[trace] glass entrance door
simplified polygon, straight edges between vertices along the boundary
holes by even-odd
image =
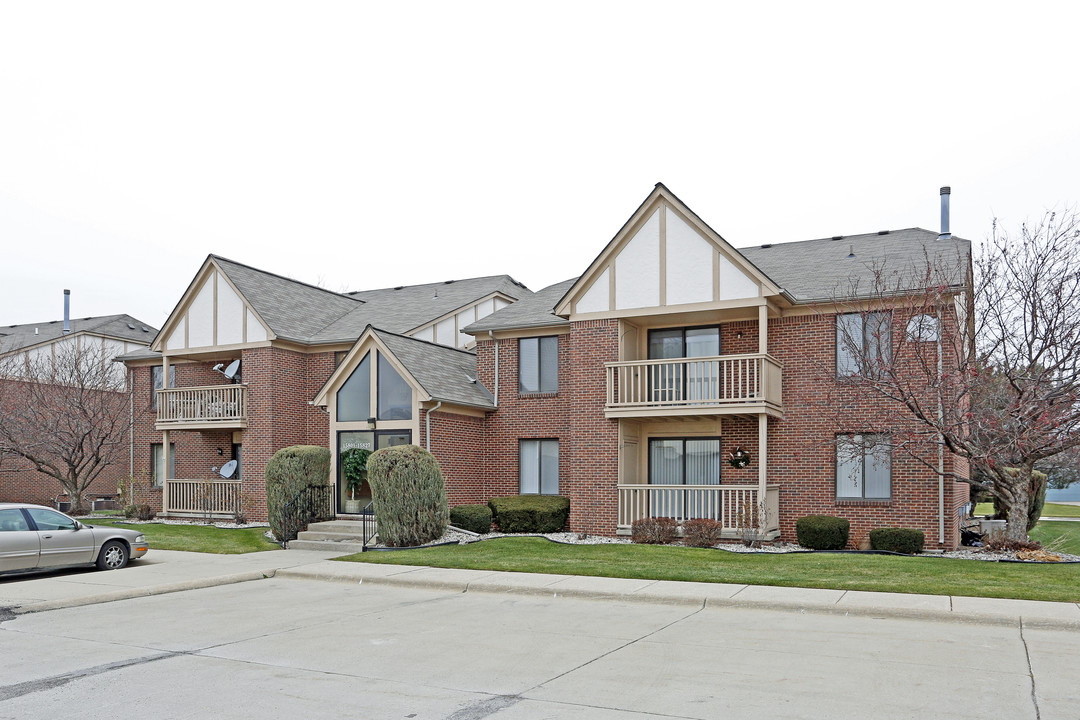
[[[342,467],[342,455],[352,449],[361,449],[372,451],[411,443],[411,430],[385,430],[381,431],[338,431],[337,463],[338,473],[337,481],[338,513],[352,514],[361,510],[371,502],[371,492],[369,483],[365,478],[360,487],[350,492]],[[350,513],[346,505],[347,501],[354,513]],[[354,506],[353,502],[358,502],[358,506]]]

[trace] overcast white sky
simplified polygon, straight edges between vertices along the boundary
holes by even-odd
[[[161,325],[209,252],[335,290],[353,290],[508,272],[535,290],[581,273],[658,181],[662,181],[735,247],[914,226],[938,229],[939,186],[952,185],[952,232],[976,241],[986,236],[995,215],[1011,227],[1051,206],[1080,202],[1080,65],[1076,56],[1077,3],[758,3],[318,3],[25,3],[0,4],[0,325],[61,318],[63,288],[71,288],[73,317],[127,312],[152,325]]]

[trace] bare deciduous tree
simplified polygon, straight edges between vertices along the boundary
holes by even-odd
[[[883,265],[875,268],[873,290],[846,294],[863,300],[836,303],[838,356],[827,403],[841,433],[867,425],[867,409],[885,398],[892,409],[873,418],[874,431],[889,435],[892,447],[942,473],[944,451],[967,460],[988,491],[1008,508],[1008,535],[1026,540],[1028,507],[1034,489],[1032,471],[1080,448],[1080,217],[1072,209],[1063,213],[1047,212],[1037,224],[1024,224],[1015,236],[994,222],[993,231],[971,260],[927,252],[925,266],[895,272]],[[941,474],[976,484],[963,473],[945,471]]]
[[[57,480],[72,500],[72,513],[83,513],[82,497],[92,482],[124,452],[130,428],[129,400],[124,369],[102,353],[100,343],[82,342],[82,338],[72,338],[55,344],[41,352],[13,353],[0,358],[0,454],[23,458],[35,469]]]

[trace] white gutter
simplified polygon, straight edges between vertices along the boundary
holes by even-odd
[[[495,377],[494,404],[497,410],[499,403],[499,341],[494,336],[493,331],[488,331],[489,337],[494,341],[495,355]]]
[[[443,403],[442,401],[438,401],[438,403],[432,408],[426,411],[425,417],[426,427],[426,449],[429,453],[431,450],[431,414],[439,409]]]

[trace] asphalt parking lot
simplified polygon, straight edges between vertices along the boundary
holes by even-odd
[[[17,615],[0,621],[0,718],[151,718],[274,717],[333,718],[592,718],[600,719],[771,717],[776,718],[1077,718],[1080,714],[1080,632],[1006,624],[619,600],[394,586],[280,577]]]

